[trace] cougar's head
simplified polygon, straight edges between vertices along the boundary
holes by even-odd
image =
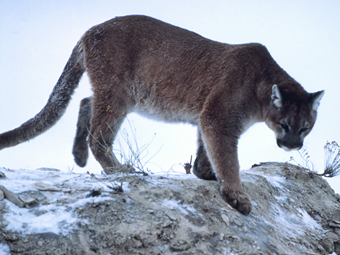
[[[320,91],[315,93],[308,93],[303,90],[293,90],[288,87],[280,87],[276,85],[273,85],[272,90],[271,101],[265,121],[268,127],[273,130],[276,136],[278,146],[286,150],[299,149],[303,146],[304,139],[310,132],[314,125],[317,115],[317,111],[320,101],[324,94],[324,91]]]

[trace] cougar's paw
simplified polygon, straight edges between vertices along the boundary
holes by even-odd
[[[215,173],[212,168],[211,163],[210,163],[203,146],[201,145],[198,150],[197,152],[197,156],[194,162],[193,168],[193,172],[198,178],[206,180],[217,180]]]
[[[198,166],[196,163],[197,162],[195,159],[195,165],[194,163],[193,171],[194,175],[199,178],[205,180],[217,180],[216,176],[214,172],[210,166],[207,167],[203,166]]]
[[[88,157],[88,152],[87,150],[85,151],[80,152],[78,151],[73,151],[74,160],[79,167],[84,167],[86,165]]]
[[[72,153],[74,157],[74,160],[78,166],[83,167],[86,165],[88,157],[88,145],[86,139],[86,137],[76,137],[73,144]]]
[[[251,202],[248,196],[241,191],[227,191],[227,192],[222,190],[221,193],[223,199],[234,208],[238,210],[241,213],[245,215],[247,215],[251,212],[252,208]]]

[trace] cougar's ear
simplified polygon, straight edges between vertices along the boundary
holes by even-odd
[[[278,108],[281,108],[282,106],[282,96],[280,91],[277,85],[276,84],[272,86],[272,91],[271,100],[274,105]]]
[[[321,100],[325,92],[324,90],[321,91],[313,93],[310,94],[310,98],[311,102],[310,100],[311,109],[315,111],[317,111],[318,108],[320,104],[320,100]]]

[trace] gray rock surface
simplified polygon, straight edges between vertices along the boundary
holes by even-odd
[[[264,163],[241,173],[244,190],[252,200],[253,210],[249,216],[242,215],[225,203],[219,195],[217,182],[200,180],[191,175],[182,174],[167,176],[154,175],[150,176],[131,175],[109,176],[42,171],[36,170],[30,173],[26,172],[22,174],[30,185],[39,181],[42,187],[44,182],[57,187],[54,191],[35,190],[26,186],[26,192],[15,188],[21,178],[20,171],[0,169],[7,177],[0,184],[20,196],[31,196],[33,200],[38,202],[21,209],[5,198],[0,203],[0,249],[9,254],[148,254],[309,254],[340,254],[340,196],[333,191],[324,179],[305,169],[285,163]],[[42,220],[51,214],[50,221],[56,221],[57,228],[43,228],[50,222]],[[33,217],[31,221],[24,221],[19,218],[27,213]],[[122,182],[123,193],[116,187]],[[11,221],[22,224],[21,228]],[[40,224],[35,227],[36,219]]]

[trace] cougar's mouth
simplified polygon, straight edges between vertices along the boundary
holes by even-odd
[[[302,143],[294,144],[290,145],[286,144],[279,140],[277,140],[277,143],[278,147],[279,147],[285,150],[286,151],[296,150],[300,150],[301,149],[303,145]]]

